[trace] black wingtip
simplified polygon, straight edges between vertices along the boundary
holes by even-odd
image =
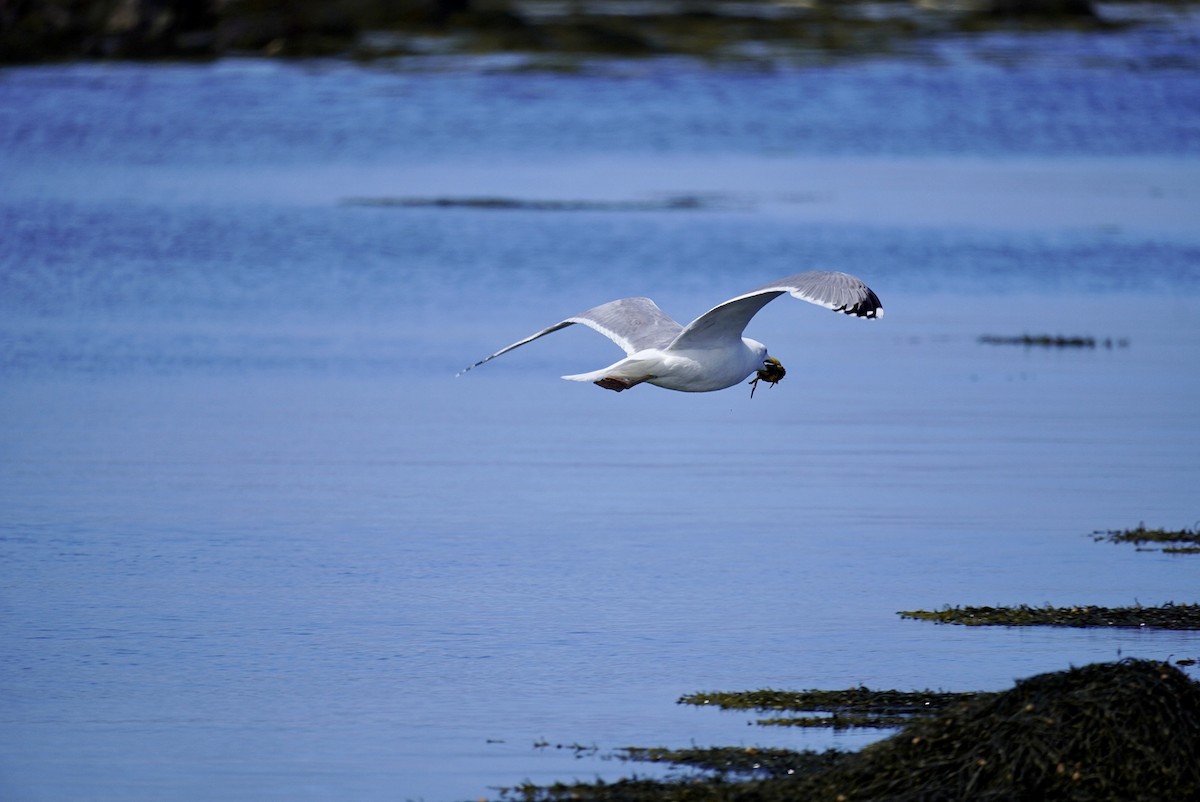
[[[877,295],[871,290],[867,288],[867,294],[864,299],[854,304],[849,304],[834,308],[834,311],[863,318],[875,319],[883,317],[884,312],[882,304]]]

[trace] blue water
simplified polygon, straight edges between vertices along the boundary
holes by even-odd
[[[610,66],[577,76],[496,73],[469,62],[420,73],[333,63],[56,66],[0,71],[0,795],[7,799],[476,799],[506,785],[655,771],[602,758],[625,745],[752,744],[856,748],[879,734],[798,733],[746,726],[752,715],[677,707],[683,692],[763,687],[1002,688],[1021,676],[1119,656],[1200,657],[1194,633],[949,628],[898,619],[897,610],[956,604],[1146,604],[1196,600],[1197,561],[1091,542],[1093,529],[1194,525],[1200,473],[1200,226],[1200,73],[1169,59],[1171,32],[1155,27],[1098,40],[1074,35],[931,46],[931,56],[769,72],[665,62]],[[750,286],[816,265],[860,274],[885,300],[883,321],[853,321],[785,298],[767,307],[750,328],[790,370],[779,387],[688,396],[644,386],[620,395],[555,378],[605,365],[619,352],[591,331],[568,329],[456,379],[463,365],[559,319],[610,298],[645,293],[684,321]],[[358,206],[345,199],[443,196],[640,201],[673,193],[715,199],[698,210],[557,212]],[[980,345],[979,334],[1111,336],[1114,348],[1041,350]]]

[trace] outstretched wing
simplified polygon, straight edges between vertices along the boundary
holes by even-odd
[[[650,298],[634,297],[615,300],[593,308],[540,331],[522,340],[512,344],[490,355],[461,371],[458,375],[541,337],[577,323],[585,325],[610,339],[629,355],[648,348],[663,348],[675,340],[684,327],[668,316]]]
[[[883,316],[882,304],[874,292],[856,277],[841,272],[823,271],[809,271],[775,281],[722,303],[691,322],[668,347],[673,350],[693,348],[709,348],[740,339],[745,328],[754,315],[773,299],[785,293],[832,310],[859,317],[876,318]]]

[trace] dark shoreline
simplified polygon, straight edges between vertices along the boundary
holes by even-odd
[[[802,4],[753,0],[737,3],[714,0],[643,0],[614,7],[603,0],[559,5],[541,0],[298,0],[102,0],[93,4],[60,0],[27,0],[0,9],[0,64],[24,64],[70,60],[208,60],[226,56],[337,57],[365,60],[428,55],[477,55],[487,53],[519,53],[560,58],[686,56],[718,61],[765,61],[886,53],[922,37],[979,32],[1004,28],[1107,30],[1123,26],[1105,20],[1088,0],[977,0],[973,2],[817,2]]]

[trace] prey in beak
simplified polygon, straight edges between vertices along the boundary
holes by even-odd
[[[752,388],[751,394],[752,399],[759,381],[765,381],[773,386],[783,379],[786,374],[786,372],[779,360],[773,357],[767,357],[764,361],[762,368],[757,371],[756,378],[749,383]]]

